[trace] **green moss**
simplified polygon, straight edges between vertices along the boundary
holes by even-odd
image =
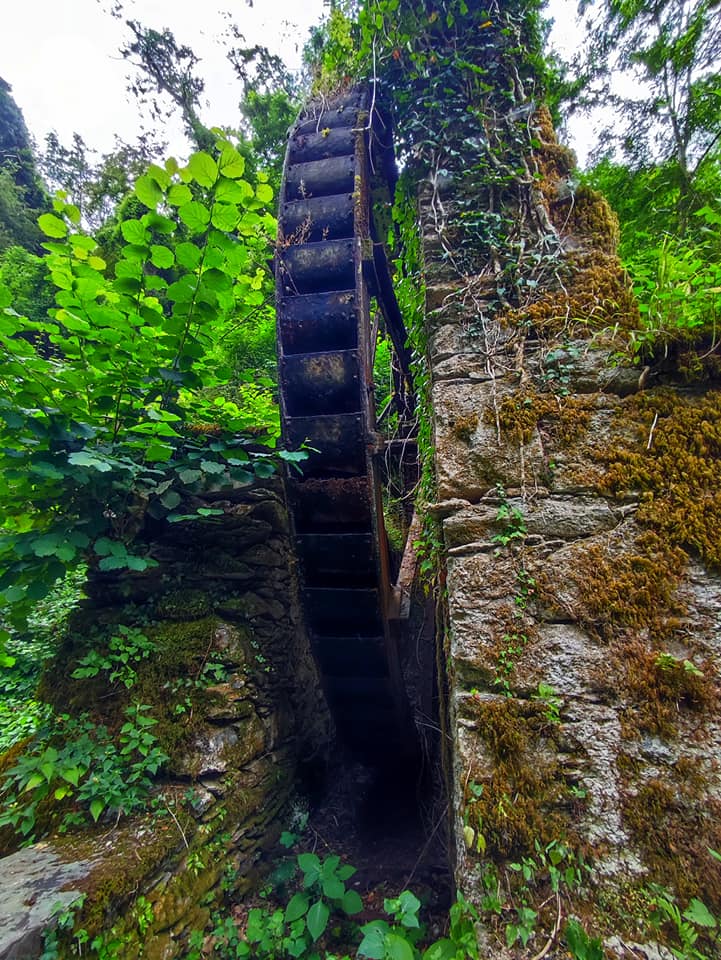
[[[207,591],[186,589],[171,591],[161,596],[155,604],[155,616],[161,620],[171,619],[176,620],[189,620],[207,617],[212,611],[212,603]]]

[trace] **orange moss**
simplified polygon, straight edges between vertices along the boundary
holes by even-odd
[[[562,444],[566,445],[578,440],[578,436],[587,429],[591,413],[595,406],[593,397],[579,396],[568,396],[562,397],[551,394],[540,394],[531,389],[518,392],[505,398],[500,404],[498,410],[498,420],[502,430],[519,443],[529,443],[540,422]],[[489,409],[485,414],[486,422],[495,423],[495,411]]]
[[[468,780],[465,802],[469,825],[485,839],[487,855],[497,859],[534,853],[536,841],[544,845],[566,835],[569,825],[559,809],[568,789],[558,761],[556,747],[544,752],[544,745],[553,739],[556,729],[546,718],[543,704],[507,698],[486,700],[476,698],[473,709],[479,720],[478,732],[485,742],[493,760],[493,769],[490,776],[478,775]]]
[[[606,471],[600,483],[603,492],[619,496],[633,491],[642,494],[637,517],[673,544],[695,552],[710,566],[721,569],[721,540],[718,535],[721,524],[721,391],[710,391],[702,397],[688,397],[671,390],[642,394],[627,401],[618,413],[626,422],[636,423],[634,438],[597,453],[597,460],[605,463]]]

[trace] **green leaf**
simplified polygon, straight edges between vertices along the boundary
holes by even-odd
[[[74,451],[68,457],[68,462],[76,466],[80,466],[89,467],[100,472],[108,472],[112,470],[112,466],[107,461],[96,456],[86,451]]]
[[[308,897],[304,894],[299,892],[292,897],[287,906],[285,912],[285,919],[287,923],[291,923],[302,916],[304,916],[308,909],[309,903]]]
[[[220,173],[224,176],[232,179],[236,179],[243,176],[245,168],[245,160],[230,143],[225,143],[221,150],[219,165]]]
[[[241,180],[235,181],[221,178],[216,189],[215,195],[217,201],[238,204],[244,204],[254,193],[252,186],[247,181]]]
[[[329,908],[322,900],[319,900],[312,905],[308,911],[306,923],[309,931],[314,942],[317,941],[324,932],[327,926],[330,913]]]
[[[386,938],[385,942],[386,956],[387,960],[414,960],[414,952],[410,943],[402,936],[396,933],[389,933]]]
[[[202,255],[201,250],[194,244],[187,242],[179,243],[175,250],[176,261],[187,270],[191,271],[195,270],[200,262]]]
[[[188,162],[188,168],[192,176],[200,186],[210,187],[214,185],[218,176],[218,166],[213,158],[207,152],[201,151],[192,155]]]
[[[327,877],[322,880],[322,891],[325,896],[333,900],[341,899],[345,892],[345,885],[334,876],[330,877]]]
[[[45,235],[55,238],[61,238],[66,236],[68,232],[68,227],[64,221],[52,214],[47,213],[41,215],[38,219],[38,225]]]
[[[167,199],[170,204],[174,206],[181,206],[186,204],[192,200],[192,193],[189,187],[184,184],[174,184],[169,190]]]
[[[64,769],[61,774],[62,778],[74,786],[78,787],[80,778],[84,772],[83,768],[76,766]]]
[[[363,908],[363,903],[361,898],[357,891],[353,890],[347,890],[343,896],[341,904],[341,908],[346,915],[351,916],[361,912]]]
[[[98,798],[91,801],[90,808],[90,813],[94,821],[96,822],[102,813],[105,806],[105,802]]]
[[[167,509],[171,510],[178,506],[182,499],[179,493],[174,490],[169,490],[160,497],[161,502]]]
[[[178,475],[181,481],[185,484],[192,484],[198,481],[202,476],[202,472],[198,470],[188,469],[178,471]]]
[[[164,462],[170,460],[173,455],[175,449],[171,446],[157,442],[151,442],[146,451],[146,459],[151,462]]]
[[[201,470],[206,473],[218,475],[225,472],[225,465],[222,464],[215,461],[202,460],[200,464]]]
[[[227,232],[232,232],[235,228],[239,219],[239,213],[236,205],[231,203],[224,203],[220,202],[215,204],[212,211],[211,220],[213,226],[222,231]]]
[[[172,250],[166,246],[160,245],[151,245],[151,261],[153,265],[161,269],[166,269],[173,266],[175,259]]]
[[[207,208],[201,203],[197,201],[192,201],[178,208],[178,214],[180,218],[192,234],[198,234],[203,232],[207,227],[210,221],[210,214]]]
[[[457,953],[455,944],[450,939],[442,939],[428,947],[423,954],[422,960],[455,960]]]
[[[683,917],[696,925],[708,928],[715,928],[717,924],[716,920],[703,902],[696,898],[692,898],[687,909],[683,912]]]
[[[145,245],[149,238],[149,234],[142,222],[136,219],[132,219],[121,222],[121,232],[125,241],[131,244]]]
[[[370,958],[370,960],[384,960],[385,954],[385,942],[390,929],[388,925],[385,921],[377,920],[364,925],[361,930],[364,935],[362,940],[358,948],[358,955]]]
[[[156,180],[146,175],[139,177],[135,185],[135,194],[142,203],[150,209],[154,210],[163,197],[163,193]]]
[[[270,203],[273,199],[273,192],[272,187],[268,184],[259,183],[256,188],[255,193],[259,201],[265,204]]]

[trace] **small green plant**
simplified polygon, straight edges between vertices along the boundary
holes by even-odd
[[[539,682],[536,694],[532,694],[532,699],[541,702],[544,707],[544,713],[548,723],[561,724],[561,718],[560,711],[563,705],[562,699],[557,695],[557,691],[554,687],[543,682]]]
[[[155,643],[136,628],[121,625],[116,628],[117,632],[109,639],[106,652],[94,648],[78,661],[80,666],[70,675],[75,679],[84,679],[97,676],[101,671],[107,672],[110,683],[119,681],[128,689],[133,686],[137,678],[136,665],[150,656],[156,649]]]
[[[565,940],[572,957],[576,960],[604,960],[604,954],[601,939],[590,937],[577,919],[571,917],[566,924],[565,933]]]
[[[500,548],[526,539],[527,531],[524,514],[519,508],[511,506],[507,499],[505,489],[499,483],[496,488],[498,497],[501,501],[495,520],[503,525],[502,530],[492,538],[492,542],[498,544]]]
[[[517,661],[523,652],[528,641],[527,634],[520,632],[504,633],[503,644],[497,655],[496,660],[495,676],[493,680],[494,686],[506,697],[512,697],[510,678],[513,673]]]
[[[87,822],[88,816],[95,822],[106,810],[119,816],[143,807],[152,786],[151,778],[168,759],[151,730],[156,721],[148,715],[149,706],[134,703],[125,710],[126,720],[115,739],[104,725],[95,725],[86,714],[77,718],[61,715],[40,732],[31,746],[6,773],[2,790],[4,808],[0,816],[0,826],[10,826],[30,843],[34,841],[38,806],[45,801],[72,807],[60,819],[60,830]]]
[[[676,960],[710,960],[710,956],[717,956],[716,950],[711,954],[704,951],[699,943],[701,930],[710,938],[712,930],[716,948],[721,942],[721,918],[714,916],[703,902],[697,898],[692,898],[686,909],[682,911],[675,898],[665,888],[652,883],[650,890],[655,899],[655,908],[650,918],[651,925],[658,930],[665,925],[671,925],[677,939],[677,943],[668,945]],[[708,851],[718,859],[716,851]]]

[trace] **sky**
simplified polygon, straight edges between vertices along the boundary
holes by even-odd
[[[103,153],[112,149],[115,134],[132,143],[139,132],[137,111],[126,92],[128,66],[117,51],[130,36],[124,19],[136,19],[155,29],[171,28],[179,44],[188,44],[201,60],[198,69],[206,84],[202,120],[208,125],[233,126],[237,120],[240,84],[218,43],[234,20],[249,44],[262,43],[281,56],[292,70],[300,66],[302,49],[311,26],[319,22],[328,9],[322,0],[143,0],[124,0],[124,18],[115,20],[106,10],[111,0],[4,0],[0,41],[0,76],[11,85],[13,96],[23,112],[27,126],[40,146],[48,132],[54,129],[67,146],[76,130],[89,146]],[[551,40],[563,55],[571,56],[582,34],[575,22],[575,0],[551,0],[548,13],[556,20]],[[567,135],[582,163],[592,139],[592,121],[574,118]],[[168,152],[181,157],[188,149],[178,118],[164,126],[162,136],[169,142]]]

